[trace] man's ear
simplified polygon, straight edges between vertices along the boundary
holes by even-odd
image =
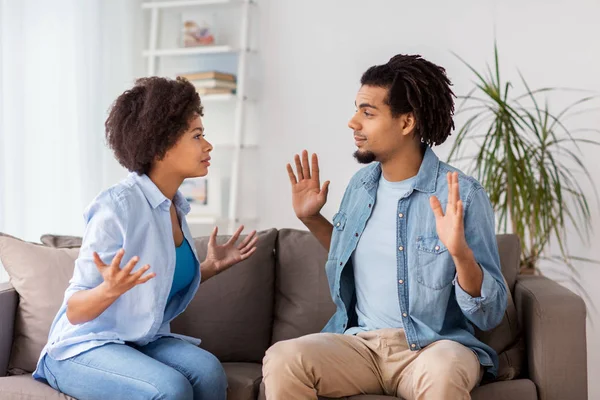
[[[413,112],[409,112],[409,113],[402,114],[400,117],[400,125],[401,131],[404,136],[414,133],[416,125],[416,120],[415,116]]]

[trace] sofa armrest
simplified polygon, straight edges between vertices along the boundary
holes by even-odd
[[[520,322],[524,332],[526,342],[529,378],[536,384],[540,400],[558,400],[562,399],[583,400],[588,399],[587,386],[586,311],[585,303],[579,296],[550,279],[540,276],[519,276],[515,288],[515,300]]]
[[[15,316],[17,306],[18,296],[11,284],[7,283],[0,283],[0,377],[6,376],[13,340],[13,332]]]

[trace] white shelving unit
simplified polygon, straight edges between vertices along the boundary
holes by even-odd
[[[233,133],[230,143],[215,145],[215,149],[226,149],[232,151],[231,158],[231,174],[229,184],[229,200],[225,217],[194,217],[188,218],[188,223],[198,225],[207,225],[222,224],[226,226],[228,232],[232,233],[238,223],[242,221],[257,222],[257,217],[241,218],[238,211],[241,159],[243,149],[257,147],[253,145],[244,145],[244,137],[247,91],[246,77],[249,47],[249,28],[250,8],[255,2],[251,0],[175,0],[171,1],[147,1],[142,4],[142,9],[150,12],[148,47],[142,55],[147,58],[147,76],[156,75],[160,60],[164,57],[190,57],[215,56],[231,54],[237,55],[237,85],[236,94],[223,94],[202,96],[202,104],[235,103],[235,109]],[[206,7],[216,7],[234,6],[240,7],[239,42],[235,45],[224,44],[187,48],[162,48],[158,47],[159,32],[161,21],[161,12],[168,9]]]
[[[242,3],[242,1],[222,0],[185,0],[183,1],[166,1],[146,2],[142,4],[142,9],[155,9],[178,8],[196,6],[219,5],[221,4],[226,5],[233,5]]]
[[[205,47],[182,48],[165,49],[161,49],[147,50],[143,52],[143,56],[153,58],[160,56],[178,56],[193,55],[208,54],[231,53],[236,53],[236,50],[229,46],[203,46]],[[154,64],[151,68],[155,68]]]

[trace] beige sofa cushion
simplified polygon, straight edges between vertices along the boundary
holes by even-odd
[[[80,248],[82,244],[82,237],[61,235],[46,234],[41,236],[40,240],[42,244],[50,247],[63,248]]]
[[[78,255],[79,249],[57,249],[23,241],[12,237],[0,236],[0,258],[9,275],[11,283],[19,295],[19,302],[16,315],[13,346],[9,363],[9,370],[12,374],[24,371],[31,372],[35,369],[38,358],[46,342],[51,324],[63,301],[64,292],[73,273],[74,262]]]
[[[25,375],[4,377],[0,378],[0,399],[5,400],[77,400],[72,397],[61,393],[55,390],[50,386],[44,383],[39,382],[32,378],[30,374]]]

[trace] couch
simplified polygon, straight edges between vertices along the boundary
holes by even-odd
[[[278,341],[320,331],[334,311],[324,269],[327,254],[311,234],[305,231],[271,229],[259,233],[260,240],[254,256],[203,284],[188,309],[172,322],[172,331],[201,338],[201,346],[216,355],[223,364],[229,380],[229,400],[264,399],[264,389],[261,385],[261,360],[269,346]],[[518,276],[520,247],[517,238],[511,235],[498,235],[498,239],[503,274],[511,294],[503,321],[497,328],[487,332],[477,331],[477,335],[497,351],[500,359],[500,372],[497,379],[487,379],[472,392],[472,398],[479,400],[587,400],[586,313],[584,302],[574,293],[543,276]],[[0,233],[0,260],[11,277],[10,283],[0,283],[0,400],[72,399],[30,377],[40,351],[45,343],[51,322],[61,303],[64,291],[72,274],[81,239],[76,237],[44,235],[39,243],[30,243]],[[208,237],[194,239],[200,257],[205,256]],[[385,396],[361,395],[347,398],[365,400],[394,399]]]

